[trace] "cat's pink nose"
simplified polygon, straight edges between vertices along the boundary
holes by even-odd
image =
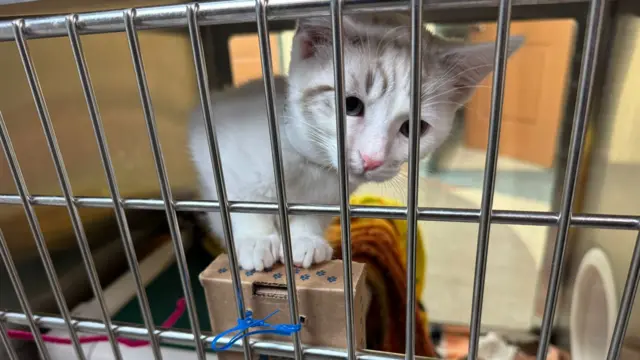
[[[364,171],[369,171],[374,170],[380,167],[384,162],[382,159],[373,158],[373,157],[364,154],[360,154],[363,161]]]

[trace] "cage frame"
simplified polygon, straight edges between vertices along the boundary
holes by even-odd
[[[300,360],[304,357],[376,360],[380,359],[421,358],[415,355],[415,253],[417,220],[469,222],[479,222],[471,317],[470,359],[477,357],[488,249],[490,226],[495,223],[557,227],[550,281],[548,287],[537,358],[546,359],[557,304],[569,229],[580,226],[635,231],[638,235],[629,268],[607,357],[611,360],[619,357],[640,277],[640,215],[575,214],[573,207],[585,136],[593,101],[593,93],[602,56],[603,38],[607,33],[611,0],[589,0],[584,34],[568,156],[558,212],[492,210],[499,142],[509,28],[515,0],[490,1],[497,5],[498,21],[487,152],[480,209],[420,208],[417,204],[417,156],[420,83],[419,75],[421,32],[416,30],[423,22],[425,9],[461,6],[462,1],[425,6],[422,1],[289,0],[217,1],[40,17],[20,18],[0,21],[0,41],[14,41],[18,48],[64,196],[33,196],[28,191],[3,118],[0,111],[0,141],[19,194],[0,194],[0,205],[22,205],[61,313],[60,317],[33,315],[5,239],[0,229],[0,252],[21,305],[22,312],[0,311],[0,340],[7,346],[10,359],[15,357],[5,333],[6,324],[25,324],[30,326],[43,359],[50,358],[37,327],[41,326],[69,330],[78,358],[85,359],[77,335],[78,331],[107,334],[116,360],[121,358],[115,335],[150,340],[155,359],[161,359],[160,343],[194,345],[199,360],[203,358],[214,337],[201,334],[177,221],[177,211],[216,211],[222,213],[225,238],[232,264],[237,265],[232,231],[229,220],[230,212],[277,213],[282,224],[287,279],[293,278],[291,240],[288,228],[288,214],[320,214],[340,216],[343,227],[342,235],[345,279],[351,279],[349,222],[350,216],[408,219],[407,269],[408,297],[405,354],[388,354],[369,351],[356,351],[354,347],[353,298],[350,281],[345,282],[348,349],[304,347],[295,334],[291,343],[249,340],[234,344],[230,350],[243,352],[245,360],[251,360],[251,353],[290,357]],[[224,191],[224,176],[217,166],[213,170],[220,201],[177,201],[173,198],[164,163],[137,35],[139,31],[152,28],[181,27],[189,30],[199,93],[206,122],[211,157],[214,164],[221,164],[208,101],[211,92],[200,26],[256,23],[259,41],[278,201],[274,203],[229,202]],[[344,88],[342,45],[342,13],[377,11],[406,10],[411,11],[412,33],[411,99],[408,203],[406,207],[372,207],[352,206],[348,203],[347,178],[345,165]],[[280,149],[269,39],[270,20],[289,20],[312,15],[330,16],[332,21],[339,159],[340,205],[292,204],[287,202]],[[161,190],[161,199],[123,199],[119,192],[79,35],[123,31],[127,37]],[[28,47],[28,39],[64,36],[69,37],[110,191],[110,197],[74,197]],[[146,209],[164,211],[167,217],[191,325],[191,333],[171,330],[158,331],[152,323],[125,214],[124,209]],[[77,207],[105,207],[114,209],[130,269],[133,273],[144,320],[144,326],[115,326],[106,311],[101,287],[90,254],[84,230],[77,211]],[[86,321],[71,318],[33,209],[35,205],[62,206],[68,209],[93,291],[101,306],[103,321]],[[239,317],[244,308],[237,266],[231,266]],[[295,282],[291,282],[288,288],[291,321],[298,322]]]

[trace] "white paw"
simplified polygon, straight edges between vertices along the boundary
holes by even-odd
[[[245,270],[251,270],[262,271],[271,268],[277,260],[280,247],[281,247],[281,241],[278,235],[274,234],[266,236],[246,237],[236,239],[236,253],[240,267]]]
[[[321,263],[332,259],[333,249],[323,237],[310,234],[306,235],[298,236],[292,236],[292,254],[294,265],[301,267],[308,268],[313,264]],[[283,264],[285,262],[283,249],[281,244],[280,249],[280,259]]]

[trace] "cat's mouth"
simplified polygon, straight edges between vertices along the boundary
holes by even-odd
[[[359,184],[370,181],[371,180],[367,179],[366,174],[362,172],[358,173],[352,170],[350,170],[348,175],[350,183]]]
[[[384,168],[382,168],[370,171],[359,171],[352,169],[349,175],[351,182],[360,184],[368,182],[375,182],[379,183],[388,181],[397,176],[400,170],[387,167]]]
[[[357,173],[354,171],[350,171],[349,175],[349,179],[351,183],[361,184],[368,182],[383,182],[387,180],[387,177],[382,174],[376,172],[368,171],[361,172]]]

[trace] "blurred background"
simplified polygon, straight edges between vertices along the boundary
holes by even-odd
[[[494,210],[558,211],[570,131],[583,29],[572,19],[513,20],[510,33],[526,35],[527,41],[508,63]],[[587,136],[574,210],[580,213],[640,215],[640,104],[636,98],[640,83],[640,19],[634,15],[619,16],[611,26],[612,42],[607,44],[606,76],[599,82]],[[125,34],[83,35],[82,40],[122,197],[129,198],[159,198],[159,188]],[[534,333],[540,324],[555,237],[554,227],[493,224],[491,231],[483,320],[483,328],[518,334]],[[579,306],[581,317],[593,316],[592,335],[608,341],[637,234],[633,231],[575,228],[571,230],[555,341],[561,348],[570,349],[572,310]],[[140,42],[169,178],[177,200],[196,197],[195,175],[186,149],[186,120],[198,97],[187,29],[140,31]],[[68,39],[64,37],[28,41],[75,196],[110,196]],[[487,79],[457,116],[456,125],[446,145],[421,163],[419,206],[479,209],[482,193],[492,78]],[[421,222],[428,256],[426,286],[422,297],[432,323],[467,327],[470,316],[478,225],[473,223]],[[15,44],[3,41],[0,45],[0,106],[31,195],[62,195]],[[92,298],[66,208],[37,206],[37,214],[70,307]],[[38,312],[57,312],[21,205],[0,204],[0,226],[26,285],[32,306]],[[228,49],[217,53],[216,29],[205,33],[211,65],[209,73],[214,88],[239,85],[262,76],[257,37],[252,31],[220,37],[228,42]],[[127,269],[112,209],[84,208],[80,211],[104,287],[119,278]],[[128,215],[139,259],[143,259],[165,243],[152,236],[165,230],[164,212],[131,210]],[[174,1],[139,1],[79,6],[50,1],[0,6],[0,17],[94,10],[127,6],[157,5]],[[428,24],[429,29],[452,41],[479,42],[495,40],[496,23]],[[277,25],[271,37],[275,74],[286,74],[293,31],[278,31]],[[388,184],[369,184],[358,191],[406,199],[406,174]],[[627,359],[639,359],[632,353],[640,351],[640,307],[637,300],[625,343]],[[0,266],[0,308],[19,310],[4,268]],[[4,154],[0,158],[0,196],[17,194]]]

